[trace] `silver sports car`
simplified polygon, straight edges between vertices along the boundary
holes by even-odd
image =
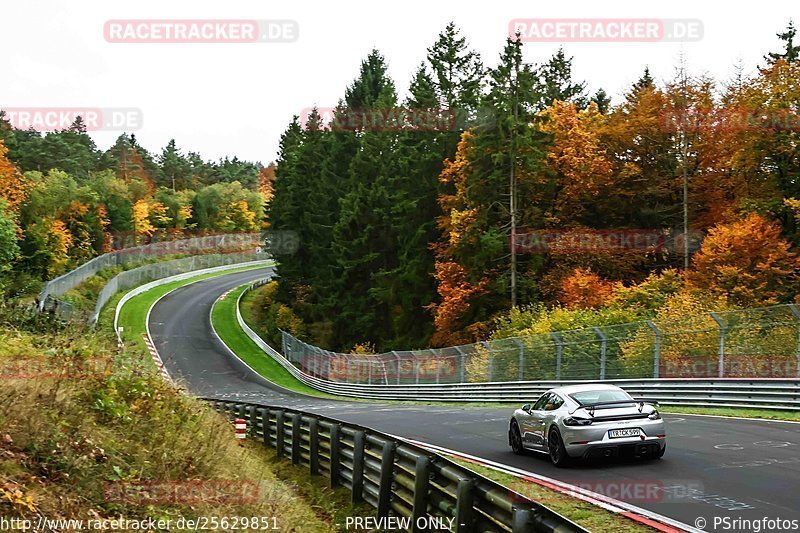
[[[533,405],[527,404],[514,412],[509,428],[509,443],[515,454],[522,454],[528,450],[548,453],[553,464],[560,467],[569,463],[571,459],[622,456],[661,458],[666,451],[666,435],[664,423],[657,409],[657,403],[633,399],[629,394],[617,386],[605,384],[588,384],[554,388],[544,393]]]

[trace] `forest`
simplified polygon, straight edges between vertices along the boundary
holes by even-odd
[[[677,57],[673,77],[657,81],[646,66],[623,94],[612,100],[604,90],[588,91],[588,82],[574,79],[571,58],[562,50],[536,64],[525,61],[520,39],[508,37],[493,66],[487,66],[452,22],[433,40],[406,91],[400,91],[388,73],[388,60],[376,49],[367,56],[334,111],[315,110],[293,120],[283,132],[267,216],[271,229],[296,231],[300,244],[296,253],[279,256],[279,278],[263,290],[261,321],[273,330],[282,329],[327,349],[369,352],[462,344],[493,337],[720,310],[789,303],[797,296],[800,204],[799,52],[793,23],[777,34],[775,51],[767,53],[754,73],[733,65],[729,79],[717,80],[689,68],[686,56]],[[563,245],[613,235],[655,236],[660,245],[636,247]],[[532,250],[529,237],[543,232],[558,235],[553,246]]]
[[[42,133],[31,129],[23,130],[15,128],[0,109],[0,264],[0,282],[6,298],[26,295],[36,291],[43,281],[57,276],[98,255],[114,249],[209,232],[242,232],[263,230],[265,206],[270,194],[274,168],[232,157],[211,163],[195,152],[183,153],[173,139],[158,154],[153,154],[139,144],[134,134],[121,134],[108,150],[99,151],[79,116],[68,129]]]

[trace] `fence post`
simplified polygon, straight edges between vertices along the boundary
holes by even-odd
[[[417,356],[414,356],[415,366],[415,383],[419,385],[420,375],[420,368],[421,364],[416,357]]]
[[[381,454],[380,477],[378,492],[377,517],[388,517],[390,512],[391,506],[392,485],[394,470],[395,444],[390,441],[386,441],[383,445]]]
[[[317,418],[311,418],[309,425],[309,452],[310,474],[314,476],[319,474],[319,422]]]
[[[460,356],[460,383],[464,383],[465,381],[466,354],[462,350],[460,346],[457,346],[456,349]]]
[[[654,359],[653,378],[659,378],[660,370],[661,339],[661,332],[657,327],[652,320],[647,320],[646,322],[653,332],[655,337],[654,340]]]
[[[556,376],[555,378],[557,382],[561,379],[563,347],[563,343],[560,338],[556,332],[550,332],[551,337],[552,337],[556,344]]]
[[[513,338],[514,342],[518,345],[519,349],[519,362],[518,377],[518,381],[523,381],[524,357],[524,346],[522,342],[517,338]]]
[[[719,329],[719,354],[718,373],[718,377],[722,378],[724,375],[725,347],[725,326],[721,318],[714,312],[709,312],[709,314],[715,321],[718,325]]]
[[[473,513],[473,490],[474,484],[473,480],[467,478],[463,478],[459,480],[456,491],[455,533],[467,533],[472,531]]]
[[[330,428],[330,473],[331,477],[330,482],[330,487],[333,488],[339,486],[340,466],[340,436],[341,426],[338,424],[333,424]]]
[[[429,457],[421,456],[416,459],[414,481],[414,487],[412,517],[412,533],[422,532],[423,528],[418,525],[419,519],[423,517],[427,516],[427,508],[431,466]]]
[[[493,360],[492,362],[493,356],[493,351],[488,342],[489,341],[483,341],[482,343],[488,351],[487,360],[487,382],[492,382]]]
[[[437,355],[434,350],[432,352],[434,355],[434,360],[436,363],[436,385],[440,384],[441,356],[441,352]]]
[[[364,431],[359,430],[354,432],[353,456],[352,479],[352,503],[356,504],[363,501],[364,461],[365,435]]]
[[[276,447],[277,455],[279,458],[284,456],[285,450],[285,428],[284,424],[285,418],[285,412],[282,410],[278,410],[276,418]]]
[[[800,378],[800,310],[798,310],[795,304],[789,304],[788,306],[794,315],[798,320],[798,338],[797,359],[797,377]]]
[[[301,415],[295,412],[292,416],[292,431],[291,454],[291,458],[292,464],[299,464],[300,460],[301,429]]]
[[[372,385],[372,383],[373,377],[372,379],[373,372],[372,367],[373,369],[373,362],[369,360],[368,365],[368,384]]]
[[[606,372],[606,361],[607,339],[605,335],[599,327],[592,327],[601,340],[601,349],[600,372],[600,380],[604,380]]]

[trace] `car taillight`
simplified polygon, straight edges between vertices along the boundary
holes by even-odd
[[[582,426],[591,425],[593,420],[587,419],[571,417],[564,418],[564,425],[569,426]]]

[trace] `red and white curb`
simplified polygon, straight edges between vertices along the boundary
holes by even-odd
[[[165,367],[165,366],[157,350],[147,334],[143,334],[143,338],[146,345],[150,353],[152,358],[162,377],[169,383],[173,383],[172,379]]]
[[[696,528],[684,523],[639,507],[559,480],[492,461],[475,456],[441,447],[420,441],[398,437],[411,443],[438,453],[452,456],[462,460],[511,475],[523,480],[587,502],[602,508],[610,512],[624,516],[639,523],[666,533],[689,532],[703,532]]]

